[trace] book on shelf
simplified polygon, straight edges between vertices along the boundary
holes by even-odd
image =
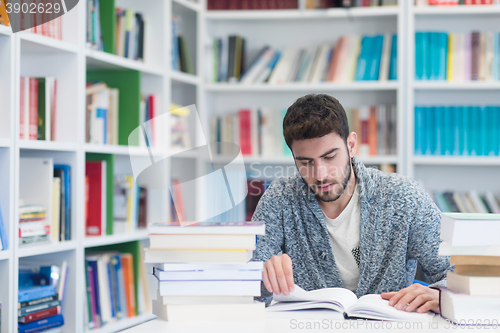
[[[483,195],[474,190],[467,192],[458,192],[444,191],[446,192],[433,191],[432,194],[434,200],[441,211],[447,213],[463,213],[500,214],[500,206],[497,197],[490,191],[485,192]]]
[[[298,0],[275,0],[273,1],[263,0],[209,0],[207,2],[207,9],[210,10],[263,10],[270,9],[268,10],[285,9],[298,9]]]
[[[190,74],[195,74],[193,63],[193,59],[195,59],[195,55],[191,53],[191,50],[189,49],[187,40],[185,36],[183,35],[181,27],[182,27],[182,18],[173,14],[172,19],[172,68],[174,71],[178,71]]]
[[[109,144],[118,145],[118,135],[119,119],[118,115],[119,109],[119,90],[116,88],[110,88],[103,82],[88,82],[86,90],[86,120],[85,139],[87,143],[100,144]]]
[[[127,58],[140,61],[144,61],[144,41],[146,33],[146,22],[142,14],[130,9],[116,8],[116,25],[115,29],[116,33],[115,42],[115,54]]]
[[[370,36],[351,35],[340,37],[335,44],[324,44],[305,48],[287,47],[280,49],[274,49],[267,45],[261,48],[245,68],[244,59],[240,59],[239,55],[245,55],[244,38],[241,43],[231,42],[240,36],[229,36],[228,40],[216,38],[206,46],[209,65],[207,71],[208,82],[239,82],[243,84],[257,84],[261,83],[280,84],[298,82],[307,83],[369,81],[385,81],[397,79],[397,35],[390,34]]]
[[[114,182],[114,195],[113,199],[114,203],[113,208],[113,233],[116,234],[133,232],[135,230],[140,227],[146,227],[147,223],[147,189],[139,188],[135,183],[132,175],[115,175]]]
[[[97,328],[127,318],[135,317],[140,314],[137,308],[136,296],[136,288],[143,289],[139,294],[145,295],[149,292],[148,287],[146,282],[140,283],[134,279],[134,267],[132,254],[119,251],[108,251],[102,252],[88,251],[85,256],[86,280],[86,309],[87,321],[86,325],[90,328]],[[139,270],[145,270],[144,265],[140,264]]]
[[[56,183],[53,193],[52,228],[53,229],[51,233],[54,240],[66,241],[71,240],[71,165],[55,164],[54,167],[54,179]]]
[[[53,77],[42,77],[38,78],[21,76],[20,81],[20,139],[56,141],[56,120],[57,80]]]
[[[329,309],[339,313],[339,318],[357,318],[383,320],[419,322],[427,322],[432,320],[434,314],[430,311],[426,313],[407,312],[399,310],[389,305],[387,300],[382,299],[380,295],[374,294],[364,295],[358,299],[352,291],[344,288],[327,288],[309,291],[306,291],[295,284],[294,290],[288,295],[273,295],[274,304],[268,307],[266,311],[290,311],[308,309]]]
[[[19,206],[19,241],[20,245],[30,244],[50,241],[51,227],[51,221],[47,219],[47,215],[46,208],[42,206],[27,205],[29,206]]]
[[[500,153],[500,136],[498,129],[500,122],[500,106],[482,106],[461,105],[457,106],[415,106],[415,155],[452,155],[475,156],[498,156]]]
[[[45,3],[46,7],[46,11],[36,10],[32,10],[31,6],[34,2],[30,0],[22,0],[16,3],[19,4],[21,9],[19,26],[21,30],[27,31],[47,37],[59,40],[63,40],[62,16],[56,16],[59,12],[63,10],[62,5],[59,3],[54,2],[52,9],[49,9],[48,3]],[[22,8],[27,8],[31,8],[28,12]]]
[[[38,332],[50,329],[51,328],[59,327],[64,325],[64,319],[61,313],[53,316],[26,324],[18,323],[18,332],[23,333]]]
[[[488,31],[475,31],[464,33],[430,32],[420,32],[415,32],[415,80],[438,80],[450,82],[487,81],[500,81],[500,33]]]
[[[191,148],[191,145],[189,133],[189,126],[188,122],[190,114],[190,110],[186,107],[182,107],[177,104],[171,104],[170,109],[170,119],[171,151],[183,151]]]
[[[365,7],[390,6],[395,6],[398,4],[397,0],[306,0],[305,5],[307,9],[315,9],[338,8],[342,8]]]
[[[415,0],[415,5],[418,6],[448,6],[469,5],[496,5],[500,4],[499,0]]]
[[[1,206],[1,203],[0,206],[0,250],[7,250],[9,247],[9,241],[8,234],[7,234]]]
[[[107,208],[107,184],[106,161],[86,161],[85,173],[87,186],[86,205],[87,209],[86,213],[85,230],[87,236],[101,236],[106,234],[106,230],[107,216],[106,212]]]
[[[86,0],[86,41],[87,47],[93,49],[102,51],[106,50],[103,42],[102,33],[100,14],[100,5],[99,7],[100,0]]]
[[[155,119],[156,116],[159,109],[158,96],[153,94],[149,95],[145,94],[140,94],[140,110],[139,114],[140,120],[140,124],[144,127],[144,131],[147,135],[146,134],[147,139],[142,135],[140,135],[140,141],[139,145],[142,147],[158,147],[160,144],[160,135],[163,129],[161,128],[162,124],[159,120],[161,117]]]

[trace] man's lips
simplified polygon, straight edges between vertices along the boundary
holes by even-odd
[[[327,184],[317,185],[317,188],[322,191],[326,191],[331,189],[332,188],[334,184],[330,183],[331,184]]]

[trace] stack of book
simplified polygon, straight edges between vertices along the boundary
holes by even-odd
[[[447,191],[443,192],[433,191],[433,198],[441,212],[466,213],[491,213],[500,214],[500,204],[497,196],[494,195],[491,191],[487,191],[484,195],[480,195],[477,191],[473,190],[467,193]]]
[[[57,89],[57,80],[53,77],[27,77],[21,76],[20,81],[20,138],[32,140],[56,140],[56,111]]]
[[[500,137],[499,133],[500,123],[500,106],[468,106],[415,106],[415,155],[447,155],[498,156],[500,153]]]
[[[42,206],[33,206],[23,206],[19,207],[19,244],[22,245],[35,243],[49,241],[51,232],[51,222],[47,218],[46,208]]]
[[[443,213],[441,221],[441,237],[443,241],[440,245],[439,254],[451,256],[450,264],[455,266],[454,272],[447,272],[447,287],[441,290],[440,303],[442,316],[460,324],[473,322],[476,326],[480,320],[482,325],[493,325],[500,320],[500,266],[500,214],[477,214]]]
[[[446,6],[469,5],[496,5],[500,4],[499,0],[415,0],[415,5],[420,6],[430,6],[428,5],[437,6]]]
[[[153,273],[158,282],[157,299],[153,301],[153,313],[161,318],[169,321],[216,320],[255,320],[264,318],[264,303],[254,301],[253,296],[260,296],[263,262],[251,260],[255,247],[256,235],[262,235],[266,232],[264,222],[238,222],[226,223],[216,222],[190,223],[183,226],[166,223],[156,223],[148,227],[150,238],[150,248],[145,250],[145,262],[154,264]]]
[[[64,325],[64,320],[61,309],[64,299],[64,295],[67,278],[68,266],[66,260],[60,265],[43,266],[34,268],[29,266],[20,266],[19,271],[18,317],[18,325],[19,333],[30,332],[39,332],[51,328],[58,327]]]
[[[500,78],[500,33],[494,32],[484,32],[475,31],[468,33],[424,32],[416,32],[415,39],[415,80],[437,80],[453,82],[476,81],[498,81]]]
[[[118,128],[119,92],[118,88],[109,88],[104,82],[92,83],[87,83],[86,94],[86,129],[85,134],[86,142],[97,144],[109,144],[118,145]]]
[[[127,58],[140,61],[144,61],[145,21],[142,14],[138,13],[131,9],[126,9],[116,8],[116,27],[115,54]]]
[[[259,51],[254,59],[250,61],[248,66],[243,70],[245,55],[245,40],[238,36],[230,36],[228,40],[216,38],[207,47],[208,62],[207,75],[209,82],[240,82],[244,84],[257,84],[261,83],[278,84],[298,82],[306,83],[368,81],[384,81],[397,79],[397,35],[385,34],[387,35],[365,36],[356,35],[340,37],[334,45],[326,44],[304,48],[288,47],[280,50],[265,46]]]
[[[397,0],[306,0],[306,9],[321,9],[335,7],[341,8],[362,7],[388,6],[394,6],[398,4]]]
[[[298,0],[207,0],[207,10],[248,10],[271,9],[298,9]]]

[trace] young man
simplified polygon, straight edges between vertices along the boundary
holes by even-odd
[[[389,300],[389,304],[401,310],[423,312],[430,310],[439,313],[438,290],[430,288],[445,284],[446,271],[454,269],[450,265],[450,258],[438,255],[440,227],[440,212],[425,190],[412,180],[397,174],[385,173],[365,166],[355,157],[357,133],[349,133],[346,114],[340,103],[333,97],[326,95],[305,95],[289,107],[283,122],[283,131],[286,143],[292,151],[299,173],[294,176],[281,178],[273,181],[260,200],[252,219],[266,221],[266,235],[258,236],[254,259],[264,261],[262,300],[270,302],[271,293],[288,295],[295,284],[307,290],[331,287],[344,287],[353,291],[358,297],[371,293],[376,293]],[[434,284],[429,287],[413,283],[418,261],[421,265],[423,273]]]

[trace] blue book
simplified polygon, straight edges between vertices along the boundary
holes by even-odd
[[[439,32],[438,34],[437,32],[438,44],[438,63],[437,76],[437,80],[445,81],[447,78],[447,65],[448,43],[448,34],[446,33]]]
[[[94,290],[95,306],[96,316],[101,319],[98,320],[101,321],[101,325],[103,325],[106,323],[102,322],[100,307],[99,289],[100,287],[98,281],[97,261],[93,259],[87,259],[89,265],[92,269],[93,274],[89,277],[94,280]]]
[[[376,36],[370,36],[367,45],[366,44],[367,49],[365,53],[366,62],[366,66],[365,70],[363,74],[363,79],[361,80],[371,80],[372,67],[374,66],[374,63],[376,55],[376,48],[377,41]]]
[[[454,140],[453,131],[454,126],[452,118],[452,109],[449,105],[443,108],[443,136],[442,155],[451,155],[453,151],[453,138]]]
[[[494,33],[494,50],[493,71],[493,80],[498,81],[500,80],[500,33]]]
[[[361,51],[358,60],[355,77],[355,81],[359,81],[364,80],[365,74],[367,70],[368,63],[367,52],[369,52],[369,47],[371,44],[371,37],[365,35],[362,39],[361,44]]]
[[[424,68],[425,58],[424,49],[425,51],[424,42],[424,36],[427,34],[424,32],[416,32],[415,35],[415,80],[423,80],[424,78]]]
[[[455,106],[451,108],[451,121],[452,123],[450,127],[451,127],[452,132],[451,147],[451,151],[452,155],[460,155],[460,123],[461,109],[459,106]]]
[[[435,116],[435,124],[434,128],[435,134],[434,133],[435,139],[435,143],[433,147],[433,154],[436,155],[444,155],[444,124],[445,126],[444,119],[444,108],[443,106],[439,106],[434,108]]]
[[[493,143],[494,149],[493,148],[495,157],[500,155],[500,134],[498,130],[499,127],[500,129],[500,106],[495,106],[497,107],[493,107],[492,114],[492,122],[497,130],[494,131],[494,139]]]
[[[104,122],[103,131],[103,144],[107,144],[107,113],[108,113],[107,109],[96,108],[96,118],[102,118],[103,122]]]
[[[61,185],[64,191],[63,193],[64,197],[64,240],[66,241],[71,240],[71,169],[70,165],[60,164],[54,164],[54,170],[61,170],[63,177]],[[63,202],[60,203],[63,204]]]
[[[429,70],[430,70],[428,74],[429,76],[429,80],[437,80],[438,78],[439,64],[439,46],[438,33],[436,32],[429,32]]]
[[[172,69],[177,71],[179,70],[178,65],[178,52],[177,33],[178,35],[177,28],[177,22],[176,20],[172,20],[172,65]]]
[[[414,138],[415,142],[415,155],[423,155],[425,150],[425,146],[424,123],[424,117],[425,107],[417,106],[415,106],[415,134]]]
[[[434,191],[433,193],[436,204],[441,211],[442,212],[451,212],[451,208],[449,206],[442,193]]]
[[[370,80],[378,80],[379,78],[381,58],[383,49],[384,37],[383,35],[378,35],[374,37],[373,36],[373,41],[371,47],[371,61],[370,70],[368,78]]]
[[[45,297],[54,296],[56,293],[55,287],[50,285],[43,286],[30,286],[26,287],[20,286],[18,294],[18,302],[25,302]]]
[[[469,154],[475,156],[479,155],[479,147],[480,137],[479,133],[480,123],[480,107],[474,106],[469,108],[470,125],[469,128]]]
[[[391,50],[391,54],[389,70],[389,80],[397,80],[397,36],[395,33],[392,37]]]
[[[423,80],[431,80],[432,74],[432,60],[431,39],[432,33],[430,32],[423,32],[422,40],[423,39],[422,45],[423,49],[422,54],[423,52]]]
[[[433,153],[433,148],[435,144],[435,140],[434,136],[435,130],[434,131],[435,122],[435,118],[434,107],[426,107],[425,110],[424,115],[425,137],[426,137],[424,142],[426,143],[425,150],[425,155],[432,155]]]
[[[488,138],[488,127],[489,127],[487,123],[488,119],[488,108],[486,107],[480,107],[479,110],[479,136],[478,155],[483,156],[489,155],[488,154],[488,145],[489,147]]]
[[[111,272],[110,264],[108,263],[106,266],[107,270],[109,290],[110,299],[111,309],[111,317],[113,318],[117,318],[117,314],[115,311],[116,304],[116,300],[114,296],[113,289],[113,283],[112,279]]]
[[[123,303],[122,296],[121,292],[125,292],[120,290],[122,287],[120,283],[120,278],[118,277],[122,274],[120,269],[121,267],[119,254],[111,256],[109,265],[112,273],[111,276],[113,279],[113,291],[115,298],[116,315],[118,319],[125,317],[122,309],[122,302],[126,307],[126,303]]]
[[[461,155],[467,156],[471,154],[471,143],[472,145],[471,136],[471,115],[470,106],[462,106],[461,109],[460,123],[461,129],[461,139],[460,137],[461,143]]]
[[[38,332],[57,327],[64,325],[64,320],[62,314],[58,314],[53,316],[26,324],[18,323],[19,333],[25,333]]]
[[[8,234],[7,234],[3,218],[3,212],[2,214],[1,204],[0,206],[0,239],[2,246],[2,250],[4,250],[8,249],[9,245],[8,238]]]

